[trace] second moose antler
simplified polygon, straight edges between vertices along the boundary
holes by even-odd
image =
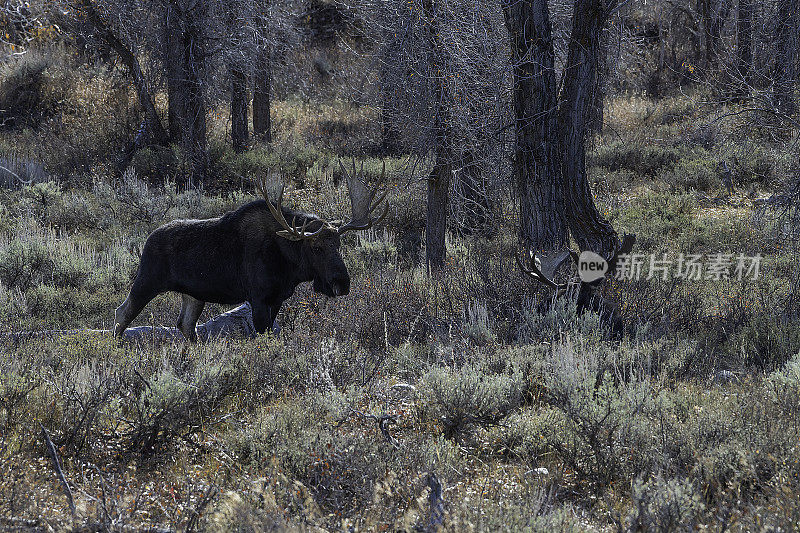
[[[601,323],[610,330],[612,337],[620,339],[624,330],[624,325],[617,306],[598,291],[604,280],[614,274],[620,255],[629,254],[635,242],[635,235],[624,235],[622,242],[608,262],[608,269],[604,277],[592,282],[580,282],[576,303],[576,310],[579,315],[587,311],[597,313],[600,317]],[[561,252],[549,266],[547,274],[543,273],[542,261],[536,256],[535,252],[529,250],[527,263],[518,253],[516,258],[520,269],[533,279],[548,286],[556,291],[555,299],[567,294],[568,284],[557,284],[552,278],[553,274],[569,254],[577,264],[578,255],[575,251]]]
[[[359,230],[365,230],[382,221],[388,213],[389,205],[385,200],[387,193],[386,189],[376,200],[377,188],[368,189],[364,179],[363,166],[363,160],[357,173],[355,159],[352,159],[352,173],[348,172],[343,164],[339,161],[341,169],[345,175],[351,202],[351,209],[352,219],[338,227],[339,234],[343,234],[348,231]],[[383,210],[376,220],[372,218],[372,214],[381,204],[385,204]],[[383,162],[379,183],[384,183],[386,166]]]

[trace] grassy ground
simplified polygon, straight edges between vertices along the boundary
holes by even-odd
[[[328,301],[302,286],[282,309],[280,335],[191,346],[171,345],[120,346],[107,337],[89,334],[3,345],[0,356],[0,524],[4,527],[112,529],[156,527],[216,530],[408,530],[440,526],[447,530],[558,530],[795,529],[800,527],[800,324],[790,318],[788,296],[798,275],[788,227],[777,211],[754,208],[754,201],[769,196],[796,172],[784,143],[744,128],[748,118],[720,119],[731,110],[704,106],[701,96],[653,101],[631,95],[609,101],[606,132],[588,158],[599,206],[619,231],[637,233],[637,253],[728,253],[763,256],[759,280],[642,280],[615,283],[608,292],[620,305],[629,330],[621,343],[610,341],[594,316],[575,317],[574,305],[560,304],[541,315],[536,304],[549,296],[519,273],[512,259],[516,246],[513,217],[500,218],[493,238],[449,237],[449,265],[441,278],[429,278],[419,266],[424,190],[409,183],[404,159],[386,161],[393,209],[384,229],[345,237],[342,251],[353,278],[351,295]],[[0,189],[0,331],[108,327],[137,267],[137,251],[150,231],[168,219],[213,216],[249,201],[249,176],[278,171],[303,184],[288,200],[325,216],[344,212],[344,191],[332,183],[338,155],[374,134],[372,111],[335,101],[317,105],[287,99],[275,105],[276,147],[237,156],[224,149],[225,113],[212,116],[212,159],[225,192],[175,192],[174,185],[153,186],[153,179],[179,173],[170,150],[140,152],[125,179],[110,179],[102,160],[76,150],[75,131],[46,122],[37,130],[22,127],[2,133],[3,147],[29,158],[44,141],[54,139],[80,160],[61,181]],[[178,298],[168,294],[151,303],[136,323],[172,324],[177,316]],[[50,432],[75,499],[73,517],[46,451],[41,426]],[[97,147],[115,147],[114,128],[94,128]],[[728,163],[735,192],[727,194],[719,161]],[[88,111],[77,104],[59,113],[76,119]],[[59,101],[79,102],[66,80]],[[382,162],[367,158],[366,171],[376,176]]]

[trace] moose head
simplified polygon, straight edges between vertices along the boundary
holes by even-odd
[[[600,290],[604,282],[614,274],[620,255],[629,254],[635,242],[635,235],[626,234],[612,256],[607,262],[607,268],[604,274],[591,281],[580,281],[576,299],[576,310],[579,315],[588,311],[599,314],[601,324],[608,328],[613,338],[620,338],[625,328],[617,306],[614,302],[602,295]],[[562,252],[551,258],[543,266],[543,262],[532,249],[527,251],[527,260],[519,252],[516,257],[519,268],[531,278],[549,287],[555,291],[554,299],[559,299],[570,293],[569,289],[570,283],[557,284],[552,278],[555,272],[569,256],[578,267],[580,259],[579,254],[572,250]]]

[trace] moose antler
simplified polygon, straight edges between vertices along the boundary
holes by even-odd
[[[319,219],[307,218],[299,228],[295,223],[297,219],[293,218],[292,225],[288,223],[283,214],[282,207],[282,202],[285,189],[285,185],[281,187],[281,191],[275,204],[270,201],[269,196],[265,182],[262,179],[257,186],[259,191],[266,201],[268,208],[275,219],[283,229],[276,232],[277,235],[293,241],[308,239],[320,233],[323,229],[327,228],[334,229],[329,222]],[[312,232],[307,230],[308,224],[319,221],[321,224],[317,230]]]
[[[352,173],[348,172],[343,163],[339,161],[340,166],[345,176],[351,201],[352,219],[338,227],[338,234],[343,234],[348,231],[365,230],[382,221],[388,213],[389,205],[385,200],[388,191],[384,191],[376,200],[377,187],[369,190],[363,178],[363,160],[357,172],[355,160],[353,157],[352,162]],[[372,215],[382,202],[384,204],[382,213],[374,220]],[[380,183],[384,183],[386,165],[383,161]]]
[[[552,275],[560,266],[567,257],[571,256],[577,265],[579,254],[572,250],[559,253],[550,260],[548,267],[543,268],[548,274],[543,273],[542,261],[532,250],[528,251],[529,258],[528,262],[530,266],[525,266],[523,259],[518,251],[516,255],[516,259],[520,269],[534,279],[552,288],[560,291],[566,288],[567,284],[556,284],[552,279]],[[608,261],[608,268],[606,276],[611,275],[615,270],[620,255],[630,254],[636,239],[635,235],[630,234],[626,234],[612,256]]]
[[[276,232],[280,236],[290,240],[301,240],[311,238],[326,229],[336,231],[340,235],[348,231],[365,230],[382,221],[388,213],[389,205],[385,200],[388,191],[378,195],[378,188],[369,189],[363,179],[363,161],[359,170],[356,169],[355,158],[352,162],[353,173],[348,172],[340,161],[341,166],[346,178],[352,209],[352,219],[345,223],[329,221],[314,217],[305,219],[302,225],[298,227],[294,218],[291,224],[285,218],[282,208],[282,202],[285,189],[284,185],[274,205],[269,198],[266,183],[262,180],[257,183],[257,188],[266,201],[269,210],[275,219],[283,229]],[[308,225],[320,221],[320,227],[314,231],[308,231]],[[371,216],[382,203],[384,209],[376,219]],[[383,164],[380,182],[385,179],[385,161]]]
[[[515,255],[519,268],[532,278],[554,289],[559,292],[567,288],[567,284],[557,284],[551,279],[553,274],[558,268],[569,256],[569,252],[562,252],[554,257],[546,269],[549,275],[542,273],[542,264],[541,260],[532,250],[528,250],[528,260],[529,266],[525,266],[522,256],[519,252]]]

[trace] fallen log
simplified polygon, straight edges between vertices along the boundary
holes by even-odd
[[[250,304],[246,303],[214,317],[196,327],[198,340],[203,341],[225,338],[237,337],[252,338],[256,336]],[[184,337],[178,328],[161,326],[138,326],[128,328],[123,334],[122,340],[132,342],[156,342],[183,341]],[[88,333],[111,335],[111,330],[99,329],[73,329],[69,330],[51,330],[5,333],[0,338],[18,344],[24,341],[41,338],[51,338]],[[273,333],[277,334],[281,329],[276,320],[273,326]]]

